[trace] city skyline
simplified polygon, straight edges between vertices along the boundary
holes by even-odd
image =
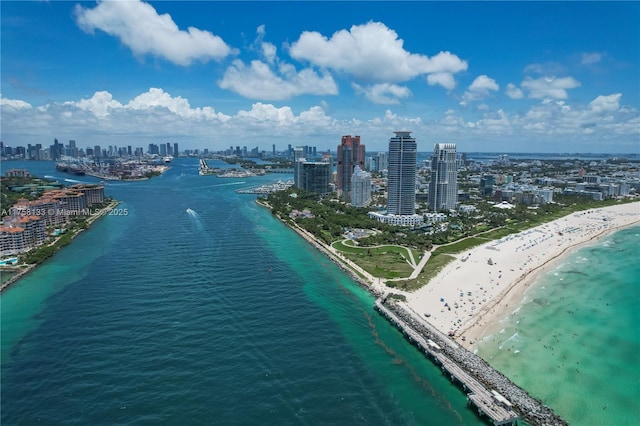
[[[456,143],[460,152],[590,152],[635,153],[640,148],[639,3],[512,3],[366,2],[348,3],[196,2],[126,2],[2,2],[1,140],[10,147],[74,140],[81,146],[146,146],[150,143],[176,142],[184,149],[224,150],[232,143],[269,151],[274,143],[282,150],[287,145],[315,145],[322,151],[335,147],[335,139],[346,134],[358,134],[371,152],[385,150],[389,132],[409,128],[420,142],[417,151],[426,152],[436,143]]]

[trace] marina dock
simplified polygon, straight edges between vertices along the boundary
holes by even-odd
[[[269,184],[265,184],[258,186],[248,188],[244,188],[236,190],[237,193],[248,194],[268,194],[274,192],[285,190],[293,185],[293,181],[291,180],[285,182],[280,180],[277,181],[277,182]]]
[[[425,322],[418,321],[400,306],[394,303],[387,305],[383,297],[376,300],[374,308],[402,332],[408,340],[435,363],[451,381],[460,385],[467,394],[468,403],[476,408],[479,414],[487,416],[495,426],[516,425],[521,418],[531,425],[566,425],[567,423],[554,413],[551,409],[532,397],[476,355],[465,349]]]

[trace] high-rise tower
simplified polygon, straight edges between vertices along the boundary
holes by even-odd
[[[302,163],[306,160],[303,153],[303,147],[300,146],[293,149],[294,161],[294,186],[302,189]]]
[[[407,131],[395,131],[395,137],[390,138],[389,143],[388,166],[388,187],[387,214],[394,215],[415,215],[416,185],[417,144],[415,139],[410,136],[411,132]]]
[[[336,183],[339,195],[345,199],[350,201],[351,193],[351,180],[356,164],[362,169],[364,169],[365,150],[365,146],[360,143],[360,136],[342,135],[341,145],[337,147],[337,181]]]
[[[360,167],[356,164],[352,178],[351,204],[355,207],[364,207],[370,204],[371,200],[372,187],[371,182],[371,174],[360,169]]]
[[[451,210],[455,209],[457,204],[458,191],[456,153],[456,144],[449,144],[441,143],[435,145],[431,163],[431,178],[429,186],[428,205],[432,211]]]

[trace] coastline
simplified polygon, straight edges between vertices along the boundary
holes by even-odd
[[[378,280],[378,286],[375,285],[376,279],[361,268],[341,255],[334,249],[318,239],[310,233],[296,225],[293,226],[275,214],[276,218],[288,228],[292,230],[325,255],[337,266],[347,274],[362,287],[376,297],[381,297],[386,293],[384,289],[377,287],[387,287]],[[271,206],[258,198],[256,201],[257,204],[272,211]],[[364,279],[362,276],[368,277]]]
[[[20,271],[0,286],[0,294],[6,290],[13,284],[38,267],[41,264],[28,264],[26,267],[12,267],[12,269],[7,269],[7,271],[14,271],[18,268],[20,268]],[[87,220],[88,227],[85,229],[80,229],[75,231],[70,240],[74,239],[80,234],[86,230],[90,229],[90,227],[97,219],[106,215],[107,211],[116,207],[121,201],[112,200],[109,204],[92,215]],[[59,237],[49,244],[50,246],[58,242]],[[59,246],[56,252],[61,249]],[[55,256],[55,253],[54,253],[51,257]]]
[[[496,390],[513,403],[522,417],[531,424],[566,425],[567,423],[539,400],[533,397],[525,390],[514,383],[476,354],[456,342],[424,318],[420,317],[407,303],[392,300],[391,293],[393,289],[383,284],[381,280],[365,272],[361,268],[342,256],[334,249],[294,223],[293,225],[276,215],[281,222],[323,253],[362,287],[376,297],[375,309],[393,325],[401,329],[410,343],[415,345],[417,341],[410,336],[413,331],[427,341],[433,341],[439,346],[436,365],[445,360],[456,368],[461,368],[464,373],[477,380],[478,386],[483,387],[485,394],[492,389]],[[478,398],[475,392],[465,388],[468,398]],[[257,199],[255,203],[270,209],[269,204]],[[398,318],[389,318],[389,314],[384,312],[393,312]],[[503,420],[493,414],[490,418],[499,421]],[[511,410],[510,415],[518,415]],[[480,405],[477,410],[482,414]]]
[[[448,265],[426,286],[409,295],[407,304],[413,313],[430,314],[428,321],[442,332],[452,335],[458,343],[471,350],[481,339],[499,330],[500,322],[520,306],[527,291],[534,286],[540,277],[556,267],[576,250],[592,244],[614,232],[640,223],[640,203],[635,202],[574,213],[559,219],[519,233],[510,235],[498,241],[492,241],[473,248],[463,254],[454,255],[457,259]]]

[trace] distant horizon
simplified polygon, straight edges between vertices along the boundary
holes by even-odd
[[[471,154],[482,154],[487,155],[491,154],[500,155],[545,155],[568,156],[576,155],[585,156],[612,157],[623,156],[640,157],[640,153],[624,152],[563,152],[559,151],[555,152],[513,151],[509,152],[505,151],[465,151],[457,150],[458,153]],[[57,161],[55,160],[30,160],[25,158],[17,159],[12,159],[4,158],[0,161]],[[387,151],[381,150],[366,150],[366,155]],[[432,150],[417,150],[418,155],[423,154],[431,154]],[[190,155],[194,154],[195,149],[185,148],[179,156],[184,156],[184,150],[190,151]],[[215,150],[209,149],[208,154],[217,154],[225,150]],[[318,149],[317,151],[318,155],[328,151]],[[272,150],[260,150],[259,152],[265,152],[270,154]],[[280,150],[276,149],[276,153],[282,153],[286,150]],[[199,150],[199,155],[203,153],[203,149],[195,148]],[[329,151],[334,155],[337,151],[334,149]],[[90,146],[83,148],[78,149],[94,148]],[[156,154],[154,154],[161,157],[164,155]],[[255,158],[247,156],[248,159]],[[145,155],[152,155],[145,152]],[[176,157],[174,154],[170,156]]]
[[[640,6],[640,2],[239,2],[205,1],[194,2],[129,0],[88,2],[3,2],[0,26],[2,42],[0,80],[0,139],[10,146],[40,143],[55,138],[93,145],[143,146],[169,141],[197,149],[221,150],[232,146],[306,145],[324,147],[338,146],[340,135],[360,135],[368,150],[383,151],[396,129],[410,130],[419,144],[455,143],[461,151],[489,151],[640,152]]]

